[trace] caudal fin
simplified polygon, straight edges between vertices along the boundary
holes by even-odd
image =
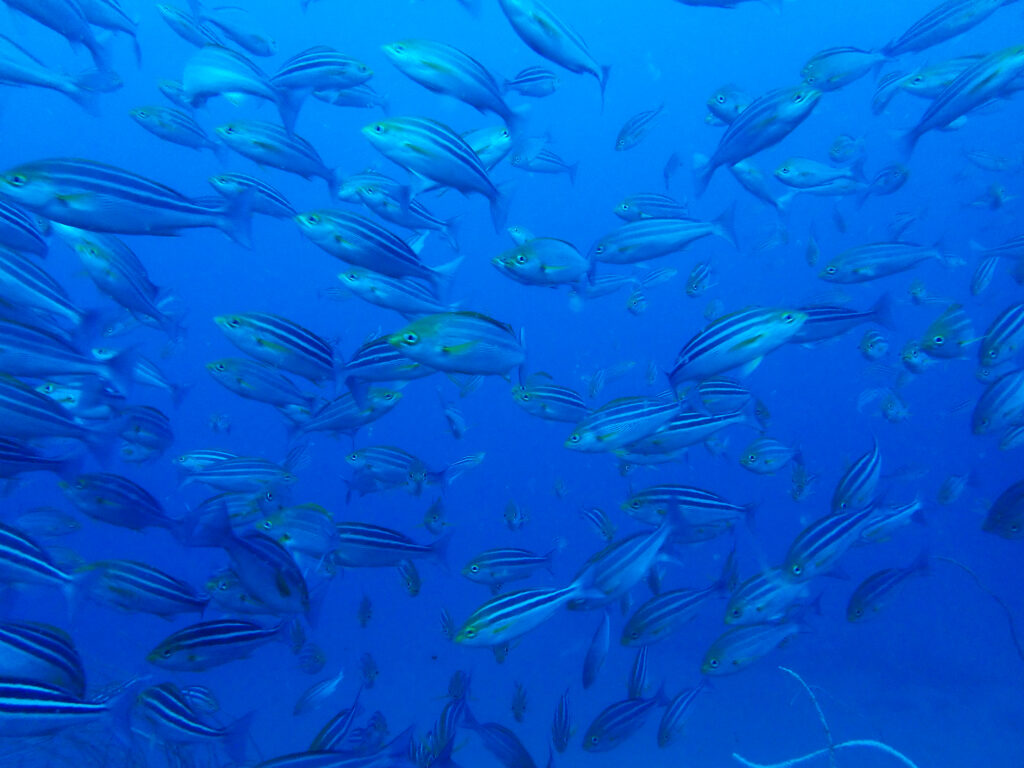
[[[712,222],[715,227],[715,233],[728,241],[734,248],[738,248],[737,240],[735,230],[735,222],[736,204],[734,201]]]
[[[233,240],[246,248],[251,248],[251,218],[254,190],[250,188],[238,195],[228,199],[217,222],[217,226]]]

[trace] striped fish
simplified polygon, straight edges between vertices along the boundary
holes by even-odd
[[[297,406],[308,408],[312,407],[315,398],[300,391],[294,382],[282,374],[279,369],[266,363],[245,358],[224,358],[206,364],[207,370],[215,380],[239,396],[263,402],[283,408]]]
[[[511,89],[522,95],[538,98],[551,95],[557,90],[559,83],[558,77],[552,71],[539,67],[528,67],[518,72],[512,79],[506,79],[505,84],[506,89]]]
[[[896,531],[914,522],[924,524],[926,520],[923,513],[924,504],[919,495],[907,503],[874,508],[875,512],[862,529],[856,543],[858,545],[877,543],[888,541]]]
[[[164,669],[176,671],[201,672],[234,661],[248,658],[255,649],[273,640],[290,639],[291,626],[285,621],[273,627],[264,627],[247,621],[232,619],[222,619],[197,623],[174,632],[158,644],[146,657],[149,662]]]
[[[601,98],[603,103],[610,67],[598,64],[577,32],[540,0],[499,0],[502,9],[514,30],[524,43],[541,56],[574,73],[589,74],[596,78],[601,90]]]
[[[45,256],[49,247],[43,233],[35,220],[19,208],[0,199],[0,246],[21,252],[27,252],[40,256]]]
[[[569,741],[572,735],[572,729],[569,705],[569,688],[559,698],[551,728],[552,743],[558,753],[564,753],[568,746]]]
[[[299,175],[306,179],[317,177],[323,179],[328,186],[329,191],[334,189],[338,179],[337,172],[326,165],[313,145],[301,137],[273,123],[255,120],[237,120],[216,127],[215,133],[231,149],[261,166],[268,166]]]
[[[736,424],[745,424],[749,422],[749,416],[744,412],[723,413],[710,415],[694,411],[685,411],[678,414],[651,434],[616,451],[616,455],[630,463],[658,463],[675,459],[679,452],[690,446],[704,442],[723,429]]]
[[[105,703],[86,702],[58,687],[30,681],[0,679],[0,737],[35,737],[48,736],[63,730],[88,725],[106,716],[110,710]]]
[[[145,489],[130,479],[113,473],[86,473],[78,475],[73,481],[60,483],[61,489],[72,504],[82,513],[96,520],[139,531],[152,527],[166,528],[174,534],[179,530],[180,522],[168,517],[159,501]]]
[[[455,642],[469,646],[493,646],[503,644],[523,635],[544,623],[569,602],[579,592],[579,587],[574,583],[564,588],[548,588],[530,589],[504,594],[491,599],[478,608],[466,621],[455,636]]]
[[[615,601],[626,594],[648,574],[669,538],[680,526],[678,513],[672,511],[667,522],[651,532],[640,532],[612,544],[590,558],[578,572],[574,580],[578,594],[574,595],[570,603],[570,608],[576,610],[600,607]]]
[[[947,0],[928,12],[913,24],[901,35],[888,43],[881,51],[887,56],[894,57],[908,53],[921,51],[957,36],[979,24],[1003,6],[1008,4],[1008,0]]]
[[[629,118],[620,129],[614,147],[616,151],[624,151],[634,148],[642,141],[660,116],[664,108],[663,104],[653,110],[643,111]]]
[[[674,698],[666,708],[659,725],[657,739],[660,749],[669,746],[679,738],[691,713],[694,701],[708,686],[707,680],[703,679],[697,686],[682,691]]]
[[[258,457],[233,456],[188,470],[182,485],[194,482],[200,482],[220,492],[251,494],[261,493],[267,488],[293,484],[298,480],[292,471],[292,464],[286,461],[283,465]]]
[[[731,526],[741,520],[751,521],[756,508],[755,504],[737,505],[710,491],[690,486],[671,484],[663,484],[649,487],[633,494],[621,504],[621,508],[630,516],[646,524],[659,526],[673,513],[678,514],[683,523],[694,528]]]
[[[839,336],[866,322],[871,322],[892,328],[891,305],[891,297],[885,293],[869,310],[861,311],[839,306],[814,306],[800,307],[799,311],[806,315],[807,319],[797,333],[790,339],[790,343],[810,344]]]
[[[988,366],[1000,365],[1014,359],[1024,344],[1024,303],[1012,305],[999,314],[986,330],[979,349],[979,358],[981,365]]]
[[[927,575],[929,568],[929,556],[927,552],[923,552],[909,567],[884,569],[869,576],[857,586],[849,600],[846,611],[846,617],[849,622],[858,622],[871,618],[885,607],[893,598],[897,592],[911,577]]]
[[[753,396],[749,389],[735,380],[722,377],[703,380],[697,387],[697,394],[703,406],[713,414],[725,414],[736,413],[752,402]]]
[[[607,514],[600,508],[591,506],[587,506],[582,508],[580,513],[583,518],[589,522],[600,538],[607,542],[611,542],[614,538],[616,527]]]
[[[334,106],[367,109],[379,108],[386,114],[389,108],[389,101],[387,96],[380,93],[367,83],[350,88],[340,89],[318,89],[313,91],[314,98]]]
[[[796,537],[786,554],[782,568],[787,577],[795,581],[804,581],[814,576],[829,572],[844,553],[856,542],[862,531],[875,514],[874,508],[870,508],[826,516],[810,524]]]
[[[73,0],[48,0],[44,2],[37,0],[5,0],[5,4],[11,9],[19,11],[64,37],[71,46],[83,46],[90,52],[95,66],[101,70],[108,70],[110,66],[110,54],[98,40],[89,20],[78,3]]]
[[[620,746],[626,739],[642,727],[653,710],[658,707],[667,706],[669,702],[662,687],[655,696],[648,699],[638,698],[631,698],[611,704],[603,709],[589,726],[583,738],[582,748],[587,752],[605,752]]]
[[[3,425],[5,436],[17,439],[31,439],[47,437],[67,437],[84,442],[92,449],[101,452],[106,448],[109,438],[104,431],[105,425],[86,425],[73,418],[72,414],[45,394],[39,392],[13,376],[0,373],[0,421]]]
[[[169,417],[158,409],[148,406],[130,406],[120,411],[120,429],[119,434],[123,440],[161,455],[173,442],[174,436]]]
[[[822,95],[821,91],[800,86],[771,91],[755,99],[737,115],[724,132],[711,158],[698,158],[696,170],[698,194],[703,194],[716,169],[721,166],[729,167],[779,142],[793,131],[810,115]]]
[[[777,648],[787,643],[790,639],[804,630],[800,624],[791,622],[763,623],[736,627],[724,633],[714,642],[705,655],[701,668],[703,674],[717,676],[735,673],[740,671]]]
[[[542,419],[561,422],[578,423],[586,417],[590,411],[580,395],[574,389],[554,384],[548,375],[543,373],[531,374],[521,385],[513,387],[512,396],[515,403],[531,414]]]
[[[418,544],[397,531],[372,524],[356,522],[341,522],[337,524],[338,542],[331,556],[336,564],[346,567],[397,567],[403,560],[430,559],[444,563],[451,534],[447,533],[429,544]]]
[[[29,680],[58,688],[77,698],[83,697],[85,692],[85,674],[81,658],[74,646],[72,639],[64,631],[45,624],[6,622],[0,624],[0,679]]]
[[[192,12],[164,3],[158,3],[157,8],[164,20],[173,31],[183,39],[193,45],[200,48],[206,45],[222,45],[221,41],[214,30],[199,18],[199,13],[194,8]]]
[[[953,359],[965,356],[965,348],[977,341],[973,327],[973,323],[961,304],[953,303],[926,330],[920,341],[920,348],[932,358],[945,359]]]
[[[59,475],[73,474],[77,470],[79,463],[78,457],[73,455],[57,456],[49,456],[30,444],[10,438],[0,437],[0,478],[11,478],[22,473],[38,471],[47,471]]]
[[[0,180],[0,194],[45,217],[64,224],[97,232],[149,235],[172,235],[183,229],[208,227],[217,228],[243,245],[248,245],[250,212],[247,196],[227,201],[227,205],[217,206],[188,198],[171,188],[128,171],[94,161],[75,159],[50,159],[27,163],[4,172]]]
[[[222,173],[210,177],[209,182],[219,194],[230,199],[246,194],[250,195],[251,211],[258,213],[277,218],[293,218],[297,212],[284,195],[267,183],[254,177],[238,173]]]
[[[734,208],[730,207],[712,222],[704,222],[687,219],[667,219],[645,218],[626,223],[597,241],[587,255],[596,262],[618,264],[631,264],[649,260],[682,251],[697,240],[714,234],[735,245],[735,237],[733,229]]]
[[[256,312],[249,312],[215,316],[214,320],[232,343],[246,354],[271,365],[301,376],[315,383],[321,383],[334,378],[334,354],[330,345],[320,337],[296,323],[278,315]]]
[[[75,579],[55,565],[50,556],[25,533],[16,528],[0,523],[0,580],[6,583],[52,586],[60,588],[70,602],[77,589]]]
[[[215,522],[212,534],[221,546],[229,555],[233,572],[246,592],[276,615],[308,613],[309,608],[309,594],[306,580],[289,551],[275,539],[258,531],[248,531],[240,535],[235,534],[227,516],[222,516],[220,520]]]
[[[347,708],[341,710],[327,722],[314,738],[309,748],[310,753],[321,751],[328,752],[337,750],[339,751],[343,748],[350,733],[355,719],[362,712],[358,702],[364,687],[360,686],[351,705]]]
[[[833,515],[860,511],[875,504],[878,496],[878,487],[881,477],[882,459],[878,443],[876,438],[871,451],[858,458],[846,471],[835,488],[831,504]]]
[[[481,194],[490,201],[492,221],[497,232],[504,226],[507,202],[502,193],[493,183],[481,158],[467,142],[447,126],[429,119],[414,117],[391,118],[365,126],[362,131],[372,145],[386,157],[409,171],[465,193],[474,192]]]
[[[988,434],[1021,423],[1024,419],[1024,368],[1003,375],[989,386],[978,399],[972,414],[972,430],[975,435]]]
[[[125,611],[147,613],[167,618],[180,614],[194,612],[203,613],[208,605],[209,597],[198,593],[191,585],[145,563],[127,560],[104,560],[83,565],[75,572],[85,574],[84,583],[91,599]]]
[[[61,285],[31,259],[15,252],[0,248],[0,299],[15,306],[26,306],[66,320],[76,327],[91,325],[91,313],[87,313],[75,306]]]
[[[689,209],[687,203],[680,203],[670,196],[659,193],[638,193],[627,197],[615,207],[614,213],[622,219],[629,221],[636,221],[649,218],[666,219],[687,219]]]
[[[351,389],[360,389],[360,383],[371,382],[405,382],[431,375],[437,371],[407,357],[389,341],[389,336],[383,336],[366,343],[356,350],[343,369],[346,385]]]
[[[732,625],[740,625],[780,621],[791,615],[797,607],[807,602],[810,596],[810,584],[805,581],[794,582],[779,568],[769,568],[745,580],[731,592],[726,608],[725,623]]]
[[[1009,239],[995,246],[986,248],[980,244],[972,241],[971,246],[976,253],[983,258],[995,257],[1016,260],[1024,259],[1024,234],[1020,234]]]
[[[472,130],[461,135],[462,137],[478,157],[485,168],[489,171],[498,165],[510,152],[512,148],[512,135],[510,129],[505,126],[493,126]],[[422,191],[432,191],[432,187]]]
[[[490,586],[493,592],[497,592],[508,582],[529,578],[537,569],[543,568],[552,573],[552,562],[556,550],[552,550],[542,556],[527,550],[515,548],[498,548],[488,550],[473,557],[462,569],[462,575],[471,581]]]
[[[228,459],[236,458],[237,455],[229,452],[214,450],[196,450],[181,455],[176,458],[175,463],[179,468],[185,472],[189,472],[207,467],[215,463]]]
[[[448,220],[442,220],[432,214],[419,200],[410,198],[408,188],[401,188],[396,193],[386,188],[368,184],[359,188],[358,193],[361,202],[382,219],[406,228],[419,231],[438,231],[454,251],[458,252],[459,245],[455,235],[456,217]]]
[[[511,370],[522,365],[526,356],[525,341],[522,331],[517,332],[509,325],[477,312],[459,311],[428,315],[415,319],[405,327],[388,337],[388,341],[404,355],[422,364],[443,372],[472,375],[509,375]]]
[[[298,214],[294,219],[303,235],[329,254],[350,264],[396,278],[413,278],[423,280],[439,288],[446,286],[462,258],[458,258],[441,266],[432,268],[422,263],[414,250],[403,240],[371,220],[359,215],[335,210],[317,210]]]
[[[387,277],[369,269],[351,267],[337,275],[344,287],[360,298],[372,304],[393,310],[405,316],[411,316],[449,311],[454,307],[438,298],[436,289],[430,285],[415,279]]]
[[[767,308],[755,307],[721,317],[693,337],[680,351],[669,376],[672,386],[679,392],[683,384],[692,380],[699,381],[739,367],[744,375],[755,369],[765,355],[787,343],[799,330],[806,320],[806,315],[796,310],[780,308]]]
[[[972,296],[978,296],[986,290],[992,282],[999,262],[999,257],[995,256],[989,256],[981,259],[972,274],[971,283],[971,292]]]
[[[373,76],[373,70],[364,62],[345,55],[330,46],[318,45],[307,49],[287,59],[270,79],[270,84],[280,93],[281,111],[286,130],[292,131],[302,105],[308,95],[315,92],[342,92],[362,87]]]
[[[627,685],[628,697],[632,699],[637,699],[641,698],[648,687],[647,646],[643,645],[637,652],[633,663]]]
[[[515,122],[515,113],[505,102],[501,88],[492,75],[480,62],[454,46],[421,39],[408,39],[383,46],[384,53],[400,71],[415,82],[433,92],[451,96],[483,112],[492,112],[502,118],[508,126]]]
[[[991,100],[1005,97],[1016,79],[1024,72],[1024,46],[1016,45],[987,55],[966,69],[933,100],[916,125],[904,134],[901,140],[902,147],[907,157],[912,152],[917,142],[925,133],[947,127],[956,120]],[[979,2],[991,3],[995,0],[973,0]]]
[[[680,403],[672,397],[621,397],[611,401],[594,410],[580,421],[564,443],[567,448],[587,452],[602,452],[613,451],[636,442],[654,433],[673,419],[680,411]]]
[[[582,682],[584,689],[589,689],[594,683],[607,657],[610,644],[610,615],[607,610],[603,612],[601,621],[591,639],[584,660],[582,675]]]
[[[174,683],[163,683],[145,689],[138,694],[133,707],[133,728],[167,745],[192,745],[212,743],[222,743],[228,755],[234,762],[244,762],[252,713],[225,727],[210,725],[205,718],[194,711],[189,700]]]
[[[223,95],[235,100],[238,94],[246,94],[267,100],[277,105],[283,122],[287,126],[294,124],[293,115],[289,112],[288,105],[281,97],[281,92],[274,87],[265,73],[246,56],[221,45],[205,44],[186,61],[182,76],[183,93],[190,105],[199,108],[203,107],[209,98]]]
[[[555,175],[565,173],[569,178],[571,183],[575,185],[579,162],[570,163],[542,144],[534,142],[526,144],[523,149],[513,154],[509,161],[511,166],[530,173],[538,173]]]
[[[707,587],[698,590],[682,589],[669,591],[656,595],[639,607],[628,619],[623,629],[620,640],[625,647],[645,647],[666,638],[683,624],[692,620],[703,605],[714,597],[727,596],[736,576],[735,553],[726,560],[720,578]],[[631,694],[631,698],[638,698],[640,694]]]
[[[354,435],[358,429],[383,417],[397,405],[402,396],[402,392],[381,387],[373,387],[365,390],[359,399],[352,393],[345,393],[324,403],[298,422],[298,434],[306,434],[317,431]]]
[[[191,115],[178,109],[152,105],[131,109],[130,114],[137,124],[162,140],[194,149],[210,149],[217,155],[222,151],[222,147],[211,139]]]
[[[343,202],[358,203],[362,202],[362,192],[365,188],[370,187],[380,190],[385,195],[399,199],[409,196],[410,192],[409,187],[400,183],[389,176],[371,168],[351,175],[340,180],[334,195]]]
[[[61,337],[35,326],[0,319],[0,369],[9,375],[34,378],[43,378],[82,375],[99,377],[123,389],[129,377],[134,361],[128,356],[118,357],[109,362],[102,362],[89,355],[84,355]]]

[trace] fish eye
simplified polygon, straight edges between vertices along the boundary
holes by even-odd
[[[516,257],[516,262],[519,264],[524,264],[528,261],[527,260],[526,256],[522,254],[518,254]]]
[[[625,141],[623,139],[620,139],[616,141],[616,146],[621,147],[625,145]]]
[[[741,612],[739,608],[733,608],[731,612],[730,613],[731,616],[735,618],[739,618],[741,614]]]
[[[932,338],[933,343],[937,346],[942,346],[945,340],[943,336],[939,335]]]
[[[240,326],[240,323],[237,318],[232,318],[228,321],[228,325],[233,328],[236,328]]]
[[[531,399],[531,395],[528,393],[523,393],[520,398],[524,401],[528,401]]]
[[[574,443],[578,443],[581,439],[578,433],[573,433],[569,438],[569,442]]]
[[[8,182],[15,187],[19,187],[23,186],[27,183],[27,179],[25,175],[21,174],[13,174],[8,177]]]
[[[161,653],[160,655],[164,658],[166,659],[171,657],[172,653],[173,652],[169,649],[164,649]]]
[[[590,743],[595,745],[599,743],[600,740],[598,736],[595,735],[590,737]]]
[[[749,454],[747,458],[748,462],[752,463],[756,462],[757,458],[756,454]]]
[[[264,497],[266,501],[273,501],[275,497],[275,493],[271,490],[269,490],[265,493],[265,497]]]
[[[400,53],[404,52],[404,46],[397,44],[393,46],[393,50],[397,53]]]
[[[605,247],[602,243],[601,245],[598,245],[595,249],[595,253],[600,254],[604,253]]]
[[[144,110],[138,110],[136,113],[138,117],[144,118],[148,117],[148,113]]]
[[[779,173],[783,175],[787,175],[790,173],[790,169],[788,166],[784,166],[779,168]]]
[[[803,571],[803,567],[799,564],[795,564],[790,568],[791,572],[794,576],[798,576],[802,575]]]
[[[226,366],[222,363],[217,363],[215,367],[216,369],[217,370],[222,372],[226,370]]]
[[[403,336],[404,341],[409,344],[415,344],[418,342],[418,338],[417,334],[413,333],[408,333]]]
[[[911,82],[914,84],[919,84],[923,82],[924,82],[924,78],[921,76],[916,76],[914,77],[913,77]]]
[[[992,359],[996,359],[998,356],[998,350],[996,349],[991,349],[988,354],[988,356]]]
[[[785,313],[782,318],[784,322],[789,323],[793,322],[795,319],[793,314],[791,313]]]
[[[380,133],[384,132],[383,131],[383,127],[380,123],[374,126],[374,128],[375,132]]]
[[[310,214],[305,217],[305,221],[309,224],[314,225],[320,223],[320,217],[315,214]]]
[[[830,275],[832,275],[836,274],[836,267],[832,266],[828,266],[826,269],[826,273]]]
[[[716,99],[717,103],[721,104],[725,104],[727,100],[725,95],[723,94],[717,94]]]
[[[716,658],[709,659],[708,666],[713,669],[717,669],[720,665],[720,661]]]
[[[475,638],[477,635],[476,629],[472,628],[467,628],[463,633],[466,638],[471,639]]]
[[[262,527],[266,530],[270,530],[273,526],[271,521],[270,520],[267,520],[263,521]]]
[[[478,565],[474,564],[470,566],[470,571],[473,573],[478,573],[480,569]]]
[[[229,124],[229,125],[225,126],[223,130],[224,134],[232,135],[236,132],[234,127],[233,126]]]

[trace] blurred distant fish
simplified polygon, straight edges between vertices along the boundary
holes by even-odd
[[[669,219],[684,219],[688,217],[688,206],[685,202],[681,203],[670,196],[658,193],[638,193],[627,197],[615,207],[614,211],[616,215],[627,221],[635,221],[648,218]]]
[[[130,115],[139,125],[157,137],[169,142],[194,149],[210,149],[217,155],[222,152],[223,147],[211,139],[191,115],[173,108],[158,106],[145,106],[132,109]]]
[[[808,60],[801,71],[804,83],[810,86],[826,92],[840,89],[859,79],[870,72],[879,68],[888,58],[886,54],[849,47],[837,47],[823,50],[817,53]]]
[[[945,0],[922,16],[901,35],[888,43],[882,50],[886,56],[895,57],[908,53],[921,51],[957,36],[979,24],[1004,5],[1008,4],[1006,0]]]
[[[538,67],[529,67],[522,70],[513,78],[505,81],[505,87],[523,95],[537,98],[549,96],[557,90],[559,83],[558,77],[551,71]]]
[[[615,151],[624,151],[634,148],[641,142],[656,123],[664,108],[663,104],[655,109],[641,112],[628,119],[619,131],[615,144]]]
[[[67,96],[87,110],[94,110],[97,94],[116,90],[121,87],[121,80],[112,72],[100,70],[85,71],[76,75],[70,75],[51,69],[11,38],[0,35],[0,75],[5,83],[34,86],[54,90]]]

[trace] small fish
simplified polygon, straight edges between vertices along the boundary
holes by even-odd
[[[297,701],[293,708],[293,715],[305,714],[320,708],[335,694],[344,678],[344,670],[339,670],[337,675],[314,684],[304,691]]]
[[[644,139],[658,119],[664,108],[663,104],[653,110],[640,112],[627,120],[620,130],[615,143],[615,151],[624,151],[634,148]]]
[[[695,700],[708,685],[706,678],[694,688],[685,689],[672,700],[666,708],[659,726],[657,739],[659,748],[668,747],[680,737],[691,712]]]
[[[798,623],[782,622],[780,623],[760,623],[736,627],[726,632],[715,641],[706,653],[701,667],[703,674],[716,676],[737,673],[785,643],[803,630]]]
[[[506,505],[503,513],[503,517],[508,528],[513,531],[521,530],[529,520],[529,514],[511,499]]]
[[[515,720],[520,723],[524,722],[525,715],[527,704],[526,690],[522,683],[516,683],[511,705],[511,710]]]
[[[651,712],[657,707],[665,706],[669,703],[662,688],[657,695],[649,699],[631,698],[608,706],[598,715],[588,728],[583,740],[583,750],[589,752],[604,752],[615,748],[643,726]]]
[[[428,508],[424,515],[423,525],[428,531],[436,536],[440,535],[448,524],[442,498],[438,497]]]
[[[914,563],[905,568],[892,568],[879,571],[866,578],[855,590],[849,600],[846,611],[846,617],[849,622],[860,622],[872,617],[884,609],[908,579],[919,575],[923,576],[928,574],[929,566],[929,555],[924,551]]]
[[[559,699],[552,724],[551,730],[552,742],[556,750],[560,753],[564,753],[573,734],[570,712],[569,690],[567,689]]]
[[[505,81],[506,88],[513,90],[523,95],[538,98],[549,96],[555,92],[559,86],[559,79],[557,75],[549,70],[539,67],[529,67],[522,70],[512,78]]]
[[[364,688],[369,689],[373,688],[379,675],[379,669],[373,657],[370,653],[364,653],[360,658],[360,670]]]
[[[742,453],[740,464],[747,469],[758,474],[773,474],[783,468],[791,462],[802,463],[802,456],[799,448],[790,446],[772,438],[762,437],[751,443]]]
[[[615,525],[608,516],[601,508],[591,506],[582,508],[580,513],[583,518],[589,522],[600,538],[606,542],[611,542],[614,537],[616,529]]]
[[[298,655],[298,664],[302,672],[310,675],[319,673],[325,666],[327,659],[326,654],[320,647],[313,643],[306,643]]]
[[[357,620],[361,627],[365,628],[369,623],[373,614],[372,602],[368,596],[364,594],[361,599],[360,603],[357,610]]]
[[[1024,481],[1012,485],[1003,492],[989,508],[982,526],[983,530],[1006,539],[1014,540],[1024,537]]]
[[[412,597],[418,596],[421,590],[422,584],[421,578],[413,562],[408,560],[403,560],[398,567],[399,574],[406,592]]]
[[[931,357],[941,359],[952,359],[965,356],[965,346],[976,342],[973,329],[973,323],[961,304],[952,304],[926,330],[920,342],[921,349]]]
[[[869,329],[865,333],[858,345],[858,348],[865,359],[872,361],[876,361],[887,355],[889,348],[889,343],[885,335],[880,331],[876,329]]]
[[[726,84],[716,90],[708,99],[706,103],[710,114],[722,124],[728,125],[734,122],[738,115],[752,103],[754,99],[738,86],[731,84]]]

